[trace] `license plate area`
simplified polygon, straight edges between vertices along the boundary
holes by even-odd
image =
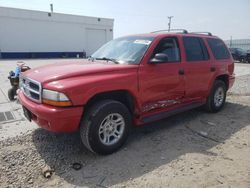
[[[24,107],[23,108],[24,115],[30,122],[32,118],[32,115],[30,111]]]

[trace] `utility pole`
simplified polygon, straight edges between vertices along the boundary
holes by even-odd
[[[53,13],[53,4],[51,2],[50,7],[51,13]]]
[[[170,32],[171,26],[171,20],[173,17],[174,16],[169,16],[168,19],[169,19],[168,26],[168,32]]]
[[[230,48],[232,48],[232,35],[230,38]]]

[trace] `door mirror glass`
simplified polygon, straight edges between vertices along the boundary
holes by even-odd
[[[163,53],[159,53],[155,54],[155,56],[148,62],[152,64],[155,63],[159,63],[168,62],[168,55],[167,55]]]

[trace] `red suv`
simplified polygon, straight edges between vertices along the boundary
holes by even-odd
[[[122,146],[128,137],[129,130],[132,125],[139,125],[159,120],[180,112],[202,106],[211,112],[218,112],[224,105],[227,91],[234,84],[234,63],[229,51],[223,41],[210,33],[188,33],[185,29],[182,33],[174,33],[161,31],[147,34],[127,36],[110,41],[98,50],[88,59],[78,62],[58,63],[29,70],[21,76],[21,89],[18,94],[20,102],[23,106],[25,116],[30,120],[34,121],[43,128],[55,132],[71,132],[79,130],[83,144],[91,151],[100,154],[108,154],[114,152]]]

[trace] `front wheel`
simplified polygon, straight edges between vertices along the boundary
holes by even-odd
[[[83,119],[80,126],[80,133],[82,141],[85,147],[92,152],[104,155],[113,153],[121,147],[125,142],[128,136],[131,123],[131,116],[129,111],[125,105],[117,101],[111,100],[105,100],[96,103],[87,110],[86,114]]]
[[[223,107],[225,103],[226,97],[226,86],[224,82],[220,80],[216,80],[214,83],[213,87],[208,98],[205,106],[206,110],[210,112],[215,112],[213,113],[220,111]]]

